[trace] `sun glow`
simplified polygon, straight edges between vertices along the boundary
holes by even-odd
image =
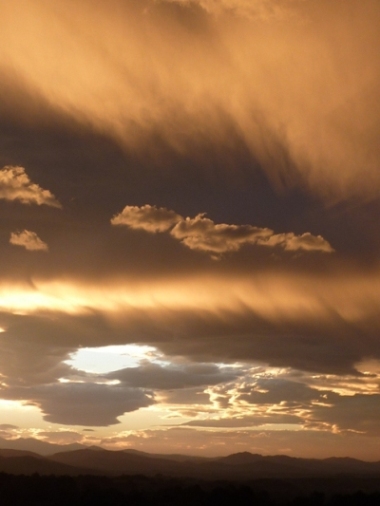
[[[141,361],[148,360],[151,362],[162,363],[159,359],[162,355],[158,352],[156,348],[150,346],[133,344],[123,345],[106,346],[95,348],[82,348],[73,354],[70,359],[64,362],[78,370],[96,374],[106,373],[129,367],[136,367],[140,365]]]

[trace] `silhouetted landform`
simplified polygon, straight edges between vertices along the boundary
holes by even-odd
[[[43,457],[38,455],[23,455],[19,456],[15,455],[6,457],[2,455],[0,449],[0,472],[4,473],[30,475],[35,474],[65,476],[63,475],[74,476],[82,474],[100,474],[90,468],[82,468],[78,466],[72,466],[50,461]]]
[[[68,451],[80,449],[89,448],[86,446],[78,443],[63,445],[54,444],[31,438],[26,438],[8,439],[0,438],[0,449],[10,449],[14,450],[27,451],[41,455],[49,455],[63,450]]]
[[[269,506],[380,506],[380,462],[371,463],[349,458],[331,458],[322,460],[293,458],[286,456],[263,456],[246,452],[217,458],[209,458],[179,455],[164,455],[150,454],[133,450],[110,451],[97,447],[89,447],[50,454],[54,450],[65,447],[46,443],[43,447],[46,456],[30,451],[11,448],[0,449],[0,504],[6,506],[115,506],[164,506],[214,506],[232,505]],[[14,440],[15,446],[20,447],[22,442]],[[35,444],[27,439],[28,446]]]
[[[66,450],[44,456],[35,452],[6,448],[0,450],[0,471],[15,474],[30,474],[34,473],[64,475],[93,474],[111,476],[140,474],[147,476],[163,475],[173,477],[184,477],[213,480],[218,479],[239,480],[266,479],[314,478],[344,475],[369,476],[380,476],[380,462],[366,462],[350,458],[307,459],[297,458],[282,455],[272,456],[264,456],[246,452],[233,454],[225,457],[210,458],[180,455],[159,455],[130,450],[111,451],[98,447],[89,447],[68,451],[66,447],[52,445],[50,451],[60,448]],[[16,439],[17,447],[21,444]]]
[[[130,474],[141,474],[149,476],[153,476],[159,473],[167,476],[178,477],[189,477],[207,479],[218,479],[241,480],[265,478],[283,478],[322,477],[343,474],[372,475],[380,475],[380,462],[371,463],[348,458],[333,458],[321,460],[313,459],[302,459],[283,456],[264,456],[247,453],[241,453],[219,458],[202,458],[190,457],[181,459],[177,456],[154,456],[137,452],[82,449],[69,452],[60,452],[47,458],[52,462],[90,469],[107,475]]]

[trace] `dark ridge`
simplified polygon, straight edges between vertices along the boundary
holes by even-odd
[[[0,449],[0,471],[16,474],[31,474],[36,472],[43,474],[71,475],[83,473],[109,476],[136,475],[154,476],[158,474],[166,476],[213,480],[217,479],[237,481],[259,479],[293,479],[326,478],[345,475],[360,476],[380,476],[380,462],[366,462],[351,458],[307,459],[296,458],[283,455],[271,456],[263,456],[246,452],[233,454],[225,457],[209,458],[181,455],[166,455],[150,454],[134,450],[111,451],[96,447],[87,447],[83,449],[68,451],[63,446],[57,446],[61,451],[48,456],[44,456],[22,450]]]
[[[72,476],[89,473],[93,473],[93,470],[77,467],[79,466],[72,466],[56,462],[52,462],[41,456],[28,456],[7,456],[9,457],[0,456],[0,472],[18,475],[32,475],[36,473],[42,475],[67,475]]]

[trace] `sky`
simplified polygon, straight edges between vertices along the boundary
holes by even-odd
[[[113,449],[133,448],[149,452],[217,456],[241,451],[309,457],[349,456],[371,461],[380,459],[380,61],[378,57],[380,6],[375,0],[52,0],[1,2],[0,90],[0,438],[30,437],[61,444],[76,442]]]

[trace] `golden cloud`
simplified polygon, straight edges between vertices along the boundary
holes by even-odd
[[[244,244],[263,245],[270,247],[279,247],[288,251],[315,251],[330,253],[334,251],[330,244],[321,236],[314,236],[309,233],[305,233],[300,236],[295,235],[294,233],[276,234],[271,229],[257,227],[250,225],[216,224],[203,213],[199,214],[194,218],[184,218],[175,212],[167,209],[149,205],[139,206],[126,206],[122,212],[114,216],[111,220],[111,225],[123,225],[133,229],[138,229],[153,233],[170,231],[170,235],[192,250],[202,251],[217,255],[229,252],[237,252]]]
[[[183,218],[173,211],[163,208],[158,208],[155,206],[145,205],[140,207],[136,206],[126,206],[121,213],[114,216],[111,220],[111,225],[124,225],[134,229],[139,229],[154,233],[157,232],[165,232]]]
[[[28,230],[24,230],[20,232],[15,232],[11,233],[10,240],[10,244],[23,247],[29,251],[48,251],[48,246],[45,242],[40,239],[36,233]]]
[[[32,182],[23,167],[15,166],[5,166],[0,172],[0,199],[3,199],[11,201],[19,201],[24,204],[32,204],[52,206],[52,207],[61,208],[61,205],[50,191],[42,188],[38,185]]]

